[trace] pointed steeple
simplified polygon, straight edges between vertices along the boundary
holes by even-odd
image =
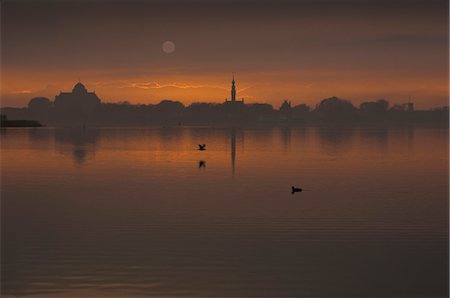
[[[231,101],[234,102],[236,101],[236,90],[235,86],[234,71],[233,74],[232,81],[231,96]]]

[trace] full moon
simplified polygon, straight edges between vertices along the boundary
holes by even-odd
[[[164,43],[163,41],[162,48],[163,52],[167,53],[169,54],[174,52],[175,50],[175,46],[174,42],[170,41],[165,41]]]

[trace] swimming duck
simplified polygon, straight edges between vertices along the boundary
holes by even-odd
[[[292,187],[292,194],[294,194],[296,192],[302,192],[302,189],[301,188],[297,188],[293,186]]]

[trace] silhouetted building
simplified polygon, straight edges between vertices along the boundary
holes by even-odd
[[[233,75],[231,91],[231,101],[228,101],[228,99],[226,99],[225,104],[232,105],[243,105],[244,103],[244,99],[240,100],[236,100],[236,88],[235,84],[234,73]]]
[[[233,76],[232,84],[231,93],[231,99],[234,103],[236,100],[236,90],[235,86],[234,73]]]
[[[413,112],[414,110],[414,103],[410,102],[407,104],[407,111],[409,112]]]
[[[291,102],[287,100],[284,100],[283,104],[280,106],[279,111],[282,118],[286,120],[292,118],[292,111]]]
[[[405,110],[405,109],[404,105],[400,104],[397,104],[393,105],[390,109],[390,111],[395,112],[404,112]]]
[[[414,112],[414,103],[410,102],[406,103],[394,105],[390,110],[392,111],[401,112]]]
[[[61,112],[66,112],[72,114],[84,114],[92,112],[100,105],[101,101],[94,92],[88,92],[86,88],[83,84],[79,82],[73,88],[72,92],[60,92],[60,94],[56,96],[54,104],[56,109]]]

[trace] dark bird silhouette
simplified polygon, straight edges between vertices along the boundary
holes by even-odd
[[[201,168],[205,168],[206,166],[206,161],[202,160],[200,160],[199,163],[198,167]]]
[[[292,192],[290,193],[294,194],[296,192],[301,192],[304,191],[300,188],[297,188],[293,186],[292,187]]]
[[[206,145],[207,144],[198,144],[199,148],[199,150],[206,150],[206,147],[205,149]]]

